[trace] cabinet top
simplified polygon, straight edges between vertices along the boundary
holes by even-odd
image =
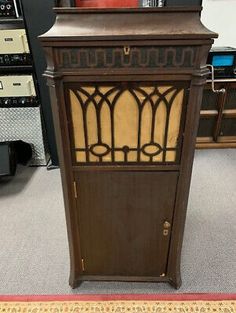
[[[39,37],[44,45],[48,45],[47,41],[75,41],[82,40],[87,41],[96,40],[111,40],[160,39],[206,39],[217,38],[217,34],[209,30],[201,23],[200,18],[201,7],[163,7],[165,8],[126,9],[94,9],[72,8],[54,8],[57,15],[56,21],[52,28],[46,33]]]

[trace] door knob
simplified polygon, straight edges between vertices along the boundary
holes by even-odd
[[[163,225],[163,234],[164,236],[168,236],[169,235],[169,231],[171,227],[171,224],[167,221],[165,221]]]

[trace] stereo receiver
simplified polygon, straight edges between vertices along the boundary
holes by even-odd
[[[3,76],[0,76],[0,107],[32,107],[38,105],[35,88],[34,81],[32,75],[7,75]]]
[[[28,42],[27,40],[26,31],[23,29],[13,29],[15,30],[9,29],[11,30],[0,30],[0,44],[1,48],[0,53],[0,66],[15,66],[20,65],[22,66],[27,65],[31,65],[31,60]]]
[[[16,0],[0,0],[0,18],[19,18],[21,15],[21,11],[19,2]]]
[[[235,78],[236,76],[236,49],[231,47],[215,47],[210,50],[210,51],[208,59],[208,64],[211,64],[214,68],[214,74],[215,78]]]

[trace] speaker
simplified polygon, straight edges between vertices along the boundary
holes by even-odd
[[[54,22],[55,16],[52,9],[55,5],[55,1],[53,0],[41,1],[43,0],[21,0],[22,8],[29,40],[29,45],[32,52],[38,85],[44,120],[46,128],[47,137],[49,149],[51,155],[52,165],[58,166],[58,160],[56,144],[52,116],[49,93],[46,84],[46,80],[42,77],[43,73],[46,68],[46,62],[44,56],[42,47],[37,37],[45,32],[50,29]]]

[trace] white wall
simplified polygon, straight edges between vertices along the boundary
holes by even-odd
[[[236,47],[236,0],[203,0],[203,4],[202,21],[205,26],[211,30],[216,32],[219,34],[219,38],[215,42],[215,46],[227,46]]]

